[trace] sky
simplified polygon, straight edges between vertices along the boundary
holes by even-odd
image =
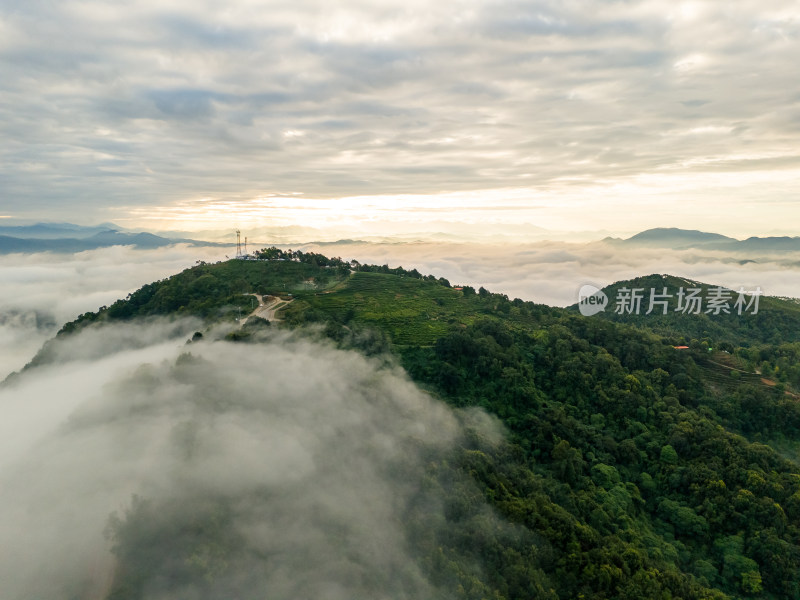
[[[419,1],[280,2],[197,0],[138,0],[122,3],[76,0],[62,2],[0,0],[0,222],[58,220],[91,224],[108,221],[134,229],[189,231],[238,227],[304,227],[343,236],[448,231],[470,237],[477,231],[500,234],[509,227],[569,231],[633,232],[660,225],[709,230],[736,236],[795,232],[800,174],[800,15],[792,0],[686,1]]]

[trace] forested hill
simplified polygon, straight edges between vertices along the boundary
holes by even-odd
[[[419,385],[456,407],[479,406],[500,418],[509,431],[508,442],[495,446],[474,438],[445,463],[430,466],[429,482],[449,491],[441,522],[432,525],[421,512],[408,515],[408,535],[423,570],[439,588],[462,598],[800,598],[800,410],[796,311],[787,303],[762,300],[762,313],[781,336],[744,335],[739,321],[706,319],[699,325],[686,315],[648,325],[645,317],[631,324],[527,302],[483,289],[455,288],[446,280],[409,271],[271,249],[260,252],[262,259],[198,265],[168,279],[145,286],[127,298],[66,325],[59,336],[107,322],[159,315],[198,315],[209,322],[233,321],[253,307],[253,292],[292,300],[281,313],[280,327],[311,326],[339,344],[368,354],[393,353]],[[511,535],[480,515],[484,502],[527,534]],[[230,339],[258,344],[259,329],[246,327],[228,334]],[[448,468],[470,476],[475,489],[448,485]],[[116,598],[138,598],[135,582],[118,581]],[[117,549],[124,562],[128,540],[123,526],[118,528]],[[148,568],[159,569],[161,545],[153,544]],[[36,358],[44,363],[58,338]],[[135,565],[120,573],[136,573]]]

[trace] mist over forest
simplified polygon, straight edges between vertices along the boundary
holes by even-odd
[[[160,322],[107,327],[100,336],[89,330],[68,340],[57,361],[21,376],[0,391],[0,403],[4,408],[0,439],[0,545],[9,551],[0,562],[4,598],[57,597],[101,598],[111,591],[125,598],[217,598],[262,592],[276,598],[418,598],[436,596],[412,555],[410,519],[437,512],[443,496],[423,483],[428,462],[445,456],[469,426],[491,440],[503,435],[499,425],[474,413],[458,415],[420,390],[396,367],[333,348],[330,343],[274,332],[260,344],[245,346],[209,341],[184,344],[197,322],[188,321],[166,326]],[[219,529],[197,536],[194,529],[207,520]],[[115,572],[116,559],[122,559],[125,571]],[[485,518],[503,523],[486,508]],[[204,576],[214,584],[198,587]]]

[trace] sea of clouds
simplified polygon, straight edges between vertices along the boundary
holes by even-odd
[[[554,306],[567,306],[577,302],[577,293],[582,284],[591,283],[602,287],[618,281],[656,273],[675,275],[713,285],[722,285],[735,290],[742,286],[749,290],[759,285],[766,295],[800,297],[800,253],[765,254],[746,256],[717,251],[691,249],[679,250],[627,246],[602,242],[576,243],[557,241],[542,241],[525,244],[482,244],[420,241],[401,243],[365,243],[351,242],[298,245],[294,247],[344,258],[357,258],[360,262],[418,269],[422,273],[445,277],[454,285],[484,286],[491,291]]]
[[[84,312],[97,310],[100,306],[109,305],[149,282],[167,277],[193,265],[198,260],[224,260],[224,253],[219,248],[198,248],[179,245],[157,250],[137,250],[130,247],[117,246],[71,254],[43,253],[0,255],[0,379],[24,366],[47,339],[53,336],[61,326]]]

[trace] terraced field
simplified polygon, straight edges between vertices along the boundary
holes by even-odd
[[[458,324],[469,324],[481,313],[481,306],[471,299],[464,297],[461,291],[446,287],[437,282],[372,272],[356,272],[340,288],[327,292],[298,294],[298,301],[286,310],[287,319],[298,319],[302,313],[319,311],[343,323],[353,321],[361,324],[374,326],[386,332],[394,344],[401,345],[411,344],[423,346],[432,345],[436,340]]]

